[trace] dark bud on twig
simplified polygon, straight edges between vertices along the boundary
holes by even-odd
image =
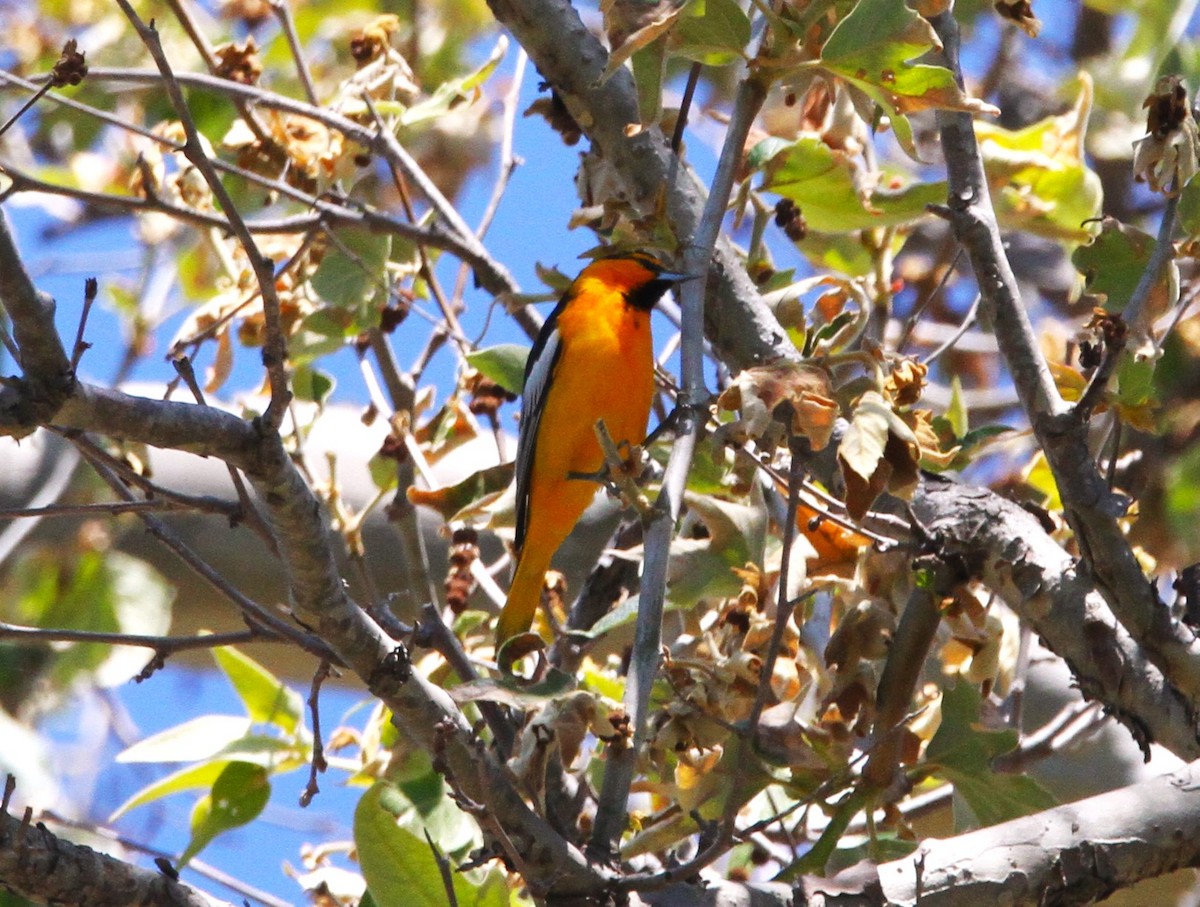
[[[1099,366],[1102,360],[1103,349],[1101,345],[1084,340],[1080,342],[1079,349],[1079,363],[1081,367],[1086,370],[1094,369]]]
[[[1101,308],[1095,308],[1089,322],[1085,325],[1085,329],[1094,332],[1102,339],[1104,347],[1113,350],[1119,349],[1124,346],[1127,338],[1128,328],[1120,314],[1109,312]],[[1083,353],[1081,348],[1081,365]]]
[[[472,565],[480,556],[477,530],[465,526],[454,531],[449,552],[449,568],[445,584],[448,605],[454,614],[461,614],[467,607],[469,598],[475,588],[476,584],[471,572]]]
[[[68,85],[73,86],[79,85],[87,75],[88,69],[85,60],[85,52],[77,51],[77,43],[75,39],[70,39],[64,44],[60,57],[52,69],[50,82],[53,87],[60,88]]]
[[[494,419],[501,405],[507,402],[512,402],[516,400],[516,396],[497,383],[481,374],[476,374],[468,382],[468,388],[470,392],[469,410],[473,414],[478,416],[483,415]]]
[[[807,236],[807,225],[799,207],[791,199],[783,198],[776,203],[774,221],[776,225],[783,230],[788,239],[794,242],[799,242]]]
[[[399,463],[407,461],[408,456],[408,452],[402,438],[396,433],[392,431],[384,440],[379,452],[380,456],[388,459],[392,459]]]
[[[395,295],[380,311],[379,329],[384,333],[391,333],[406,320],[412,308],[414,298],[411,292],[404,290],[399,290]]]

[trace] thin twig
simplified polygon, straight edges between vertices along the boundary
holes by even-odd
[[[0,136],[2,136],[30,109],[44,96],[52,89],[53,85],[51,82],[47,82],[36,89],[34,94],[21,106],[19,110],[0,127]]]
[[[319,101],[314,82],[305,57],[287,0],[270,0],[270,5],[277,18],[284,33],[303,88],[310,104],[317,106]]]
[[[599,854],[613,854],[627,818],[627,800],[635,769],[638,751],[646,740],[650,691],[659,666],[662,618],[670,543],[701,426],[699,407],[707,394],[704,382],[704,304],[708,270],[749,130],[767,94],[765,76],[753,73],[740,84],[717,169],[696,234],[685,247],[683,262],[685,273],[705,276],[682,284],[682,315],[680,424],[655,507],[657,513],[645,531],[643,580],[632,658],[624,699],[633,724],[633,745],[608,760],[589,847]]]
[[[299,805],[303,808],[309,806],[315,796],[319,791],[317,776],[327,770],[328,764],[325,758],[320,722],[319,697],[321,686],[331,673],[331,666],[328,660],[322,660],[312,678],[308,700],[312,723],[313,744],[309,777],[307,784],[299,799]]]
[[[241,515],[249,526],[264,542],[277,559],[280,555],[278,541],[255,505],[238,470],[232,464],[226,463],[226,467],[229,474],[241,507]],[[197,403],[202,406],[209,406],[195,375],[191,360],[185,356],[175,356],[170,359],[173,366],[193,395]]]
[[[75,340],[72,351],[70,362],[71,373],[75,372],[85,351],[90,348],[91,344],[85,342],[84,337],[89,314],[98,292],[98,284],[96,278],[92,277],[85,280],[85,289],[83,303]]]
[[[108,515],[116,515],[141,511],[182,511],[190,508],[178,501],[166,500],[132,500],[74,504],[66,504],[24,507],[20,508],[0,508],[0,519],[12,519],[36,517],[66,517]]]
[[[682,141],[688,120],[696,86],[703,68],[701,63],[695,61],[690,68],[671,140],[671,149],[676,158],[681,154]]]
[[[1146,304],[1162,272],[1174,256],[1174,248],[1172,238],[1176,224],[1176,216],[1181,193],[1168,194],[1161,218],[1154,248],[1129,301],[1121,312],[1122,318],[1131,326],[1137,325],[1141,317],[1141,310]]]
[[[501,130],[501,141],[497,176],[490,196],[475,231],[477,237],[482,240],[490,227],[513,173],[523,162],[513,151],[516,114],[528,59],[528,55],[523,47],[519,47],[510,88],[502,102],[503,112]],[[461,296],[463,287],[456,285],[455,296]]]
[[[921,316],[931,301],[945,286],[954,272],[956,266],[964,251],[960,244],[955,250],[954,254],[935,286],[920,300],[915,305],[903,324],[896,346],[897,352],[901,352],[906,345]]]
[[[786,515],[783,527],[783,542],[782,557],[778,582],[778,596],[776,613],[766,656],[762,664],[754,703],[745,723],[746,731],[753,740],[757,735],[757,726],[771,688],[771,681],[786,629],[791,619],[795,603],[788,595],[792,550],[794,545],[800,485],[804,474],[803,460],[793,452],[789,469],[788,491]]]
[[[378,153],[386,155],[388,151],[387,133],[379,133],[333,111],[279,95],[257,86],[251,86],[201,73],[174,73],[178,85],[201,88],[237,99],[244,99],[264,108],[311,119]],[[414,235],[412,226],[371,209],[364,209],[356,218],[359,224],[370,229],[384,229],[450,252],[472,266],[482,287],[495,295],[516,296],[521,290],[511,275],[473,236],[467,239],[438,225]],[[158,87],[162,82],[162,75],[151,70],[110,68],[91,68],[88,79],[96,84],[110,81]],[[255,224],[257,232],[300,232],[311,227],[318,219],[313,215]],[[524,329],[536,336],[538,324],[536,317],[513,313]],[[232,228],[220,218],[209,216],[204,222],[227,230]],[[50,77],[40,76],[23,84],[36,85]],[[14,80],[9,74],[0,72],[0,79]],[[183,209],[194,218],[199,216]]]
[[[444,622],[435,601],[423,605],[421,610],[422,618],[418,630],[422,643],[440,654],[463,682],[469,682],[478,679],[478,675],[458,638]],[[512,753],[514,742],[513,728],[503,709],[494,702],[480,701],[476,704],[492,732],[499,754],[506,759]]]
[[[230,228],[241,244],[257,281],[262,295],[266,338],[263,345],[263,360],[269,379],[271,398],[262,420],[263,426],[272,431],[278,430],[291,397],[286,366],[287,352],[281,319],[281,303],[276,289],[273,265],[262,253],[204,149],[204,144],[190,112],[179,81],[166,57],[153,21],[147,26],[130,4],[130,0],[117,0],[118,4],[138,33],[158,67],[162,81],[187,138],[182,152],[203,177],[229,222]]]
[[[223,516],[229,519],[238,519],[241,515],[240,506],[234,502],[210,496],[187,495],[156,484],[140,474],[127,463],[111,455],[91,439],[74,432],[50,426],[49,430],[69,440],[78,447],[89,461],[101,463],[120,477],[123,485],[134,485],[141,489],[149,499],[159,498],[176,503],[184,508]]]
[[[424,834],[429,847],[437,864],[449,907],[458,907],[457,897],[453,883],[453,870],[450,862],[437,846],[426,828]]]
[[[982,298],[981,294],[977,294],[958,328],[940,345],[921,360],[924,365],[931,365],[958,342],[975,323],[978,313]]]
[[[246,596],[181,540],[178,535],[156,516],[143,511],[138,514],[150,532],[220,594],[236,605],[251,627],[287,638],[318,657],[340,664],[341,660],[323,641]],[[103,480],[120,496],[132,500],[132,493],[100,457],[95,456],[95,445],[86,437],[73,432],[69,437]]]
[[[459,345],[461,354],[469,350],[471,341],[466,337],[459,323],[455,306],[447,299],[429,259],[428,253],[422,246],[418,246],[417,251],[420,261],[420,271],[445,320],[447,331]],[[407,218],[415,223],[417,219],[404,176],[409,173],[407,166],[401,171],[399,158],[387,157],[387,163]],[[395,138],[390,127],[382,118],[369,95],[364,93],[362,98],[374,119],[377,130],[393,139],[395,148],[403,150],[403,146]],[[433,184],[424,173],[417,168],[415,180],[428,197],[428,187]],[[440,215],[444,216],[442,209],[431,199],[433,205]],[[466,228],[465,222],[460,221],[462,227]],[[411,166],[417,167],[414,159]]]
[[[176,637],[53,628],[34,627],[0,621],[0,639],[28,643],[68,643],[118,645],[152,649],[161,656],[168,656],[178,652],[196,649],[205,649],[256,642],[285,642],[281,638],[273,636],[266,629],[249,629],[229,632]]]

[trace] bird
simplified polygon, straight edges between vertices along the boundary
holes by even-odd
[[[497,647],[531,627],[551,559],[594,498],[595,483],[579,476],[599,473],[605,459],[593,426],[602,418],[614,441],[636,445],[644,442],[654,391],[654,354],[649,313],[671,285],[690,276],[668,271],[658,259],[641,250],[601,257],[587,265],[572,282],[541,329],[526,363],[522,410],[515,466],[516,506],[516,571],[497,625]]]

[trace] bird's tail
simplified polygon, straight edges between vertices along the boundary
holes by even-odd
[[[512,637],[528,630],[532,624],[540,600],[546,572],[549,567],[549,557],[539,554],[538,546],[527,545],[520,558],[506,601],[499,618],[496,639],[498,647]]]

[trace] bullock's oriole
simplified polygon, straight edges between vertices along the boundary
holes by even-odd
[[[531,627],[550,560],[595,496],[596,484],[571,475],[598,473],[605,460],[593,426],[601,418],[615,441],[638,444],[644,441],[654,388],[650,311],[672,283],[687,276],[665,271],[663,265],[646,253],[634,252],[593,261],[576,277],[544,325],[527,360],[516,466],[516,531],[517,569],[496,630],[498,645]]]

